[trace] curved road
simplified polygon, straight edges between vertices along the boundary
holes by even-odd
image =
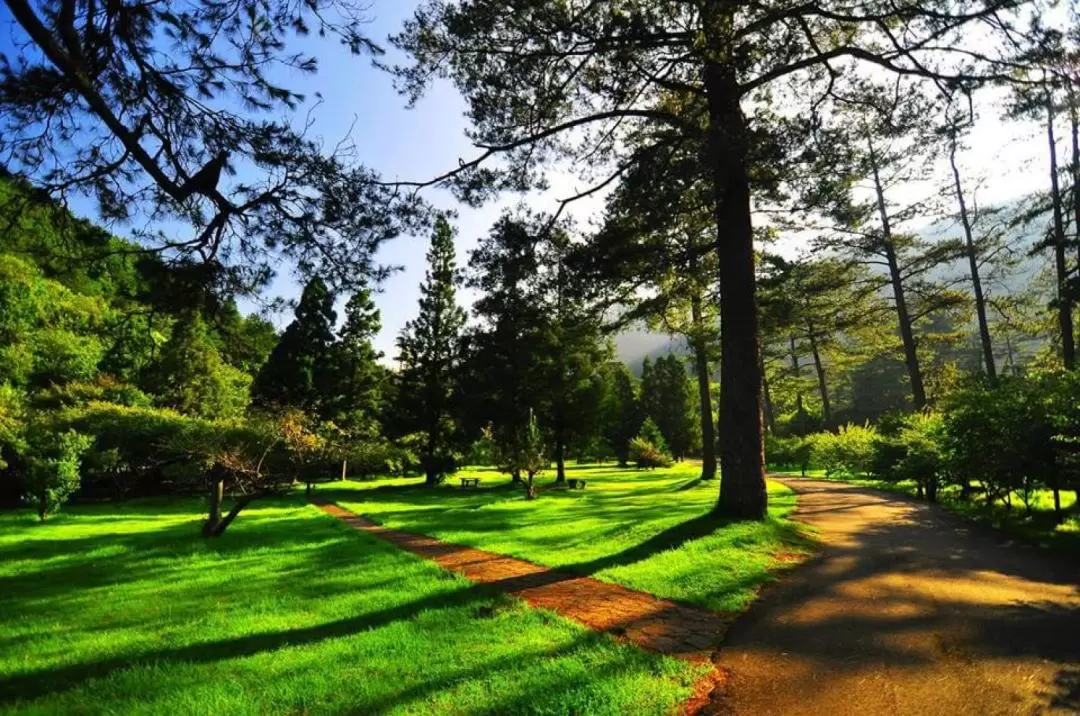
[[[1033,548],[1011,545],[930,505],[841,483],[787,478],[778,480],[799,492],[797,517],[818,529],[825,546],[813,559],[764,592],[758,603],[732,627],[719,654],[719,665],[730,672],[718,712],[750,716],[842,716],[858,714],[941,716],[1080,713],[1080,565],[1046,555]]]

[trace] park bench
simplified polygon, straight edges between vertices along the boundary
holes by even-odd
[[[460,478],[461,489],[477,488],[479,484],[479,478]]]
[[[568,485],[569,489],[577,489],[584,490],[586,486],[586,480],[582,479],[568,479]]]

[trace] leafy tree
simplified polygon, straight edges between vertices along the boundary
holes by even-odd
[[[71,430],[57,433],[43,429],[34,431],[30,441],[26,487],[28,498],[35,504],[40,521],[44,521],[48,515],[57,511],[78,490],[80,482],[80,461],[94,438]]]
[[[331,276],[341,285],[379,273],[370,260],[377,246],[413,218],[413,203],[397,201],[395,193],[366,168],[350,166],[344,153],[329,154],[294,121],[306,98],[275,81],[292,73],[313,74],[318,63],[298,46],[311,31],[340,38],[355,54],[379,52],[362,34],[363,6],[344,0],[242,3],[201,0],[178,7],[170,3],[12,0],[5,4],[14,20],[17,56],[0,65],[0,154],[11,169],[28,176],[48,194],[62,199],[73,194],[96,199],[102,218],[148,227],[135,232],[142,243],[204,266],[206,282],[227,287],[257,285],[268,279],[281,255],[294,259],[303,274]],[[176,232],[176,224],[190,226],[190,233]],[[227,180],[236,173],[243,181]]]
[[[201,316],[195,311],[179,317],[173,327],[171,336],[162,348],[158,360],[152,367],[148,383],[162,405],[190,415],[211,419],[239,417],[247,407],[249,399],[250,376],[222,360],[210,337],[209,331]]]
[[[525,474],[522,483],[527,500],[533,500],[536,496],[535,477],[546,469],[549,464],[549,460],[545,453],[542,433],[539,427],[534,413],[530,409],[526,423],[518,439],[514,440],[506,450],[507,466],[510,471],[515,474]]]
[[[295,318],[287,327],[257,376],[252,387],[252,399],[257,405],[291,407],[319,414],[327,408],[328,383],[332,376],[334,332],[336,314],[333,308],[334,297],[323,281],[316,276],[306,284],[295,312]]]
[[[660,430],[651,418],[646,418],[642,424],[640,433],[629,442],[629,457],[640,468],[668,467],[671,463],[671,458],[668,452],[668,447]]]
[[[279,336],[273,324],[269,321],[255,314],[242,316],[234,301],[228,301],[221,309],[211,314],[210,319],[218,350],[223,360],[253,377],[257,376],[260,370],[278,341]]]
[[[453,401],[460,364],[460,339],[466,312],[456,304],[456,289],[459,279],[455,266],[454,231],[445,217],[440,216],[436,222],[427,256],[428,267],[419,302],[419,316],[407,323],[397,340],[399,371],[399,407],[403,420],[410,430],[424,434],[421,458],[428,486],[439,484],[453,464],[451,452],[454,429]]]

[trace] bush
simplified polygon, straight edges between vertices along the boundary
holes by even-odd
[[[827,475],[844,475],[854,477],[870,474],[875,457],[874,442],[878,432],[870,424],[862,425],[849,424],[840,427],[837,433],[823,432],[810,436],[812,462],[825,470]]]
[[[767,464],[771,467],[798,468],[804,476],[810,466],[812,458],[812,441],[807,437],[780,437],[769,432],[765,437],[765,453]]]
[[[670,467],[673,459],[657,446],[642,436],[638,436],[632,439],[629,444],[629,456],[638,468],[644,468]]]
[[[48,515],[57,511],[80,486],[80,465],[83,455],[92,443],[92,437],[70,430],[60,433],[44,431],[35,432],[30,444],[26,480],[27,497],[36,505],[39,519],[44,521]]]
[[[937,413],[917,413],[897,417],[883,422],[879,429],[879,435],[874,441],[874,458],[871,473],[881,479],[894,481],[909,480],[915,482],[918,496],[936,502],[938,488],[948,476],[948,452],[942,415]]]

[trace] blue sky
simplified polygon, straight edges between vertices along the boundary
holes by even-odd
[[[405,109],[405,100],[394,91],[390,76],[372,67],[368,59],[354,57],[335,41],[310,39],[310,51],[319,58],[319,73],[280,78],[291,88],[308,95],[310,105],[318,92],[323,101],[315,110],[313,131],[331,147],[351,131],[361,161],[389,178],[408,180],[431,178],[457,165],[459,158],[471,158],[476,152],[465,136],[464,102],[449,84],[436,84],[414,109]],[[985,98],[983,116],[969,142],[980,151],[968,153],[964,161],[973,173],[989,175],[987,183],[979,191],[983,204],[1006,200],[1045,182],[1042,141],[1033,128],[999,122],[992,97]],[[385,245],[379,256],[381,262],[406,267],[383,284],[376,301],[382,312],[383,329],[376,346],[392,359],[394,338],[417,309],[418,286],[423,277],[427,237],[403,236]],[[458,264],[464,265],[468,253],[502,210],[521,199],[511,196],[478,210],[460,206],[444,191],[428,190],[424,196],[437,207],[458,211]],[[388,60],[395,59],[385,38],[399,29],[418,3],[413,0],[372,0],[367,35],[388,49]],[[529,198],[537,208],[551,208],[555,198],[570,194],[577,182],[564,173],[553,180],[553,189],[546,196]],[[282,266],[268,293],[293,299],[299,292],[288,266]],[[12,53],[12,36],[22,35],[4,7],[0,6],[0,52]],[[600,210],[600,197],[579,206],[573,212],[580,223],[585,223]],[[90,201],[73,204],[76,211],[93,219],[94,209]],[[290,320],[290,315],[276,317],[280,325]]]

